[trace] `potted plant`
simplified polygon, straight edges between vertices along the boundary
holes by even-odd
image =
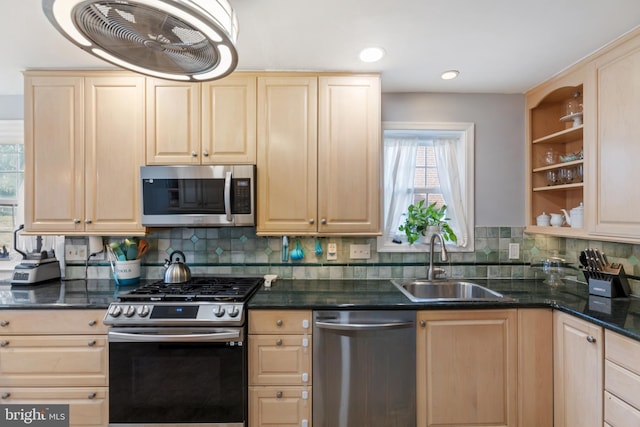
[[[423,199],[416,204],[408,205],[408,214],[405,223],[399,227],[399,231],[404,231],[407,237],[409,244],[413,244],[422,236],[427,236],[428,227],[436,227],[442,234],[446,242],[447,241],[457,242],[457,237],[447,222],[450,218],[445,217],[446,207],[448,206],[444,205],[439,208],[436,207],[436,202],[426,205]]]

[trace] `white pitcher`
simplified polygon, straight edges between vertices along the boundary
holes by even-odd
[[[556,213],[551,213],[551,218],[550,223],[552,227],[561,227],[564,223],[565,222],[562,214]]]

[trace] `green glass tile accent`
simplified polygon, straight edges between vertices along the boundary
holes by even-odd
[[[638,264],[639,260],[633,255],[628,258],[629,263],[634,266]]]
[[[174,249],[172,247],[168,247],[165,252],[169,255],[174,252]]]
[[[488,255],[493,251],[489,248],[487,247],[483,249],[483,253],[486,255]]]
[[[218,249],[217,247],[215,251],[219,256],[225,251],[222,248],[218,247]]]
[[[530,253],[535,256],[539,254],[540,252],[540,250],[535,246],[531,248]]]
[[[265,248],[263,252],[267,255],[271,255],[273,252],[273,251],[270,247],[266,247],[268,248]]]
[[[239,240],[243,243],[245,243],[248,239],[245,235],[241,235],[243,236],[240,236]]]
[[[194,243],[198,241],[199,240],[198,236],[196,236],[195,234],[191,236],[190,240]]]

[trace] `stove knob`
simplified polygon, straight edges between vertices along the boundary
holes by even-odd
[[[125,309],[124,314],[127,317],[132,317],[135,313],[136,311],[134,307],[133,306],[129,306]]]
[[[217,305],[213,312],[215,316],[219,318],[225,315],[225,310],[221,305]]]
[[[122,311],[121,307],[117,305],[115,305],[111,307],[109,314],[113,317],[118,317],[121,315]]]
[[[232,306],[230,311],[229,312],[229,316],[233,318],[237,317],[239,315],[240,311],[238,307],[236,306]]]
[[[144,305],[140,307],[137,312],[140,317],[145,317],[149,315],[150,311],[149,307],[146,305]]]

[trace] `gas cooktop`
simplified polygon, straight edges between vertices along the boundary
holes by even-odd
[[[162,301],[172,302],[181,301],[185,302],[192,301],[206,301],[210,302],[223,301],[244,302],[257,290],[264,279],[259,277],[193,277],[189,282],[175,284],[169,284],[159,281],[144,285],[134,290],[119,296],[120,302],[138,302],[151,301],[155,302]]]

